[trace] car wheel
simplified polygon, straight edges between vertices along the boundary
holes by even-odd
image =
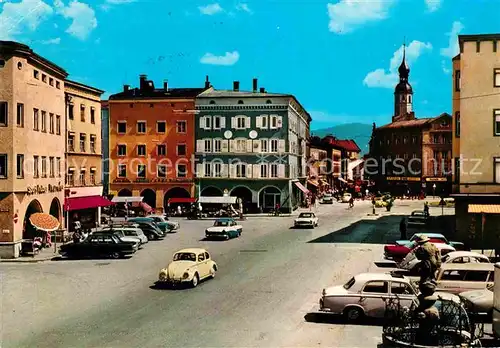
[[[241,235],[241,230],[238,230],[237,232],[237,236],[240,237]]]
[[[150,234],[146,237],[150,240],[154,240],[155,238],[156,237],[152,234]]]
[[[356,307],[350,307],[344,310],[344,316],[347,321],[352,322],[359,321],[363,316],[363,312],[360,308]]]
[[[213,266],[210,271],[210,278],[213,278],[211,279],[215,278],[216,273],[216,269],[215,266]]]
[[[196,288],[199,282],[199,278],[198,273],[195,273],[191,282],[191,286],[194,288]]]
[[[122,255],[118,252],[114,252],[110,254],[110,257],[114,259],[119,259],[121,256]]]

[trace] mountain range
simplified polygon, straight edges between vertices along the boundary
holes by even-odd
[[[347,123],[345,124],[341,124],[326,128],[321,129],[311,130],[311,135],[322,137],[329,135],[332,135],[340,139],[353,139],[357,144],[361,150],[361,154],[365,154],[369,152],[369,141],[371,136],[372,130],[372,124],[356,123]]]

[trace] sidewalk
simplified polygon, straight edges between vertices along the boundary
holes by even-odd
[[[0,259],[0,263],[37,263],[41,262],[50,261],[61,256],[58,252],[54,252],[54,247],[50,247],[52,248],[48,248],[41,251],[37,254],[33,256],[22,256],[18,258],[12,259]]]

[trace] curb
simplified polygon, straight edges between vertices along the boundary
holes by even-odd
[[[49,261],[51,261],[56,259],[60,256],[54,255],[49,256],[51,257],[35,258],[26,258],[6,259],[0,259],[0,263],[39,263]]]

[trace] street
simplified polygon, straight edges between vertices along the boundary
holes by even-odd
[[[372,263],[382,259],[383,244],[399,238],[398,225],[401,216],[422,208],[423,201],[396,201],[392,213],[378,208],[379,217],[368,216],[372,209],[369,201],[360,201],[350,210],[346,204],[321,205],[316,211],[320,225],[315,229],[291,229],[294,217],[250,217],[243,223],[242,237],[226,241],[203,241],[204,230],[212,224],[212,220],[180,220],[181,227],[178,233],[168,235],[164,241],[151,241],[130,259],[106,260],[51,261],[37,264],[11,263],[0,264],[2,283],[2,347],[65,347],[310,347],[314,346],[357,347],[376,347],[381,341],[381,327],[346,325],[339,320],[316,314],[322,289],[333,284],[342,284],[355,274],[370,271],[384,272]],[[170,262],[174,252],[183,247],[206,247],[220,268],[215,279],[204,282],[194,289],[158,290],[152,287],[157,278],[159,270]],[[441,208],[431,208],[431,214],[441,215]],[[354,224],[364,218],[368,223]]]

